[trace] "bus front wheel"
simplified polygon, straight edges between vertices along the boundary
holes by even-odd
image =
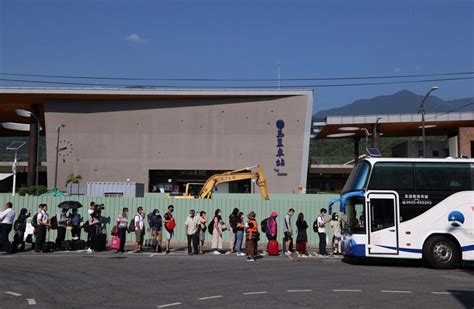
[[[425,243],[423,250],[423,257],[424,259],[430,267],[438,269],[450,269],[455,268],[459,265],[460,255],[459,248],[455,241],[448,237],[437,235],[429,238]]]

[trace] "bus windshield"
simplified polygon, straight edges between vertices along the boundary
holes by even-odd
[[[351,234],[365,234],[365,220],[366,222],[364,210],[365,206],[365,202],[364,198],[356,197],[352,197],[354,198],[349,198],[346,202],[346,211],[345,216],[346,214],[345,221],[346,225],[343,227]]]
[[[356,164],[348,178],[344,187],[342,193],[353,191],[360,191],[365,189],[365,187],[369,173],[370,169],[370,164],[366,161],[361,161]]]

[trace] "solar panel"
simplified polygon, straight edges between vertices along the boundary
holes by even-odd
[[[372,157],[381,157],[382,155],[379,149],[377,148],[367,148],[366,150],[368,155]]]
[[[18,150],[26,144],[26,142],[22,141],[15,141],[17,142],[13,142],[8,145],[6,149],[9,150]]]

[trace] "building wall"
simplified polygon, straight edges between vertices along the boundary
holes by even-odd
[[[56,137],[55,127],[61,123],[68,125],[61,130],[59,148],[68,147],[60,152],[58,172],[58,187],[64,189],[66,176],[70,173],[80,174],[84,181],[123,181],[127,179],[148,185],[148,173],[149,169],[218,170],[230,170],[259,164],[264,166],[270,192],[286,193],[292,192],[299,186],[306,186],[312,104],[312,95],[282,97],[241,97],[233,99],[192,99],[140,101],[54,101],[45,103],[46,136],[47,140],[48,184],[51,188],[54,184]],[[280,168],[279,173],[287,176],[278,176],[276,171],[277,137],[276,120],[284,120],[283,139],[285,166]]]
[[[471,150],[472,146],[471,146],[474,141],[474,127],[463,127],[459,128],[459,155],[467,156],[470,158],[474,158],[474,154]]]
[[[392,150],[392,157],[411,158],[419,158],[423,148],[421,141],[407,141],[393,147]],[[449,157],[448,144],[446,141],[441,141],[437,142],[433,141],[426,141],[426,158],[435,158],[433,157],[441,158]],[[435,151],[439,155],[435,156]]]

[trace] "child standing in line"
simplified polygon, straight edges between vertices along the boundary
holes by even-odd
[[[258,227],[257,223],[255,219],[256,214],[252,210],[247,216],[248,220],[246,230],[246,247],[247,261],[251,262],[255,261],[256,252],[257,252],[259,234],[258,231]]]

